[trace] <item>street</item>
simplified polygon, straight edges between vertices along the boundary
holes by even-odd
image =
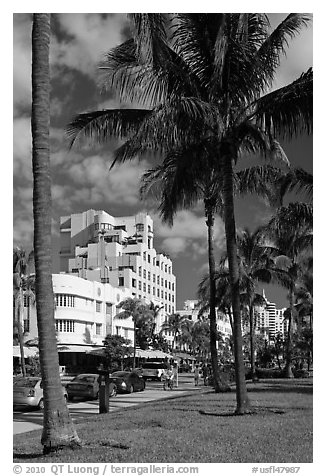
[[[174,394],[185,394],[190,390],[199,390],[203,388],[203,383],[198,387],[194,387],[194,381],[192,375],[186,374],[179,374],[178,387],[171,390],[164,391],[162,382],[146,381],[146,388],[144,392],[138,392],[130,394],[120,394],[110,400],[109,412],[112,412],[120,409],[170,397]],[[39,410],[32,410],[26,409],[18,410],[15,409],[13,413],[13,434],[22,433],[42,428],[43,422],[43,413]],[[74,423],[99,412],[99,404],[98,400],[93,400],[87,401],[83,400],[68,403],[68,407]]]

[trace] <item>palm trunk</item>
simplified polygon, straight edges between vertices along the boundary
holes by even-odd
[[[251,374],[252,380],[253,382],[257,382],[258,380],[256,372],[255,357],[255,332],[254,311],[254,307],[251,303],[250,305],[249,312],[250,334],[250,345],[251,367]]]
[[[237,414],[244,414],[249,412],[250,406],[246,388],[243,352],[243,343],[241,323],[240,302],[239,277],[239,272],[237,260],[237,254],[236,233],[234,211],[233,184],[233,173],[232,160],[229,155],[223,157],[223,176],[224,180],[223,187],[224,214],[227,251],[232,301],[233,318],[234,336],[233,334],[234,342],[235,372],[237,406],[235,412]]]
[[[33,204],[34,226],[35,278],[36,302],[40,361],[44,395],[43,431],[41,440],[44,454],[54,451],[63,446],[74,446],[80,443],[63,396],[62,387],[59,372],[59,363],[56,338],[54,315],[54,300],[52,282],[51,243],[51,187],[49,149],[50,94],[49,57],[50,31],[50,14],[40,14],[33,15],[32,48],[32,128],[33,150],[32,158],[33,172]]]
[[[136,365],[136,322],[134,318],[134,341],[133,358],[133,369],[135,369]]]
[[[219,373],[218,364],[217,349],[216,345],[217,337],[216,306],[216,296],[215,273],[215,259],[213,249],[213,232],[214,218],[212,210],[206,199],[205,204],[206,223],[208,231],[208,256],[209,266],[210,288],[210,297],[209,301],[210,305],[210,312],[209,316],[210,324],[210,349],[212,366],[213,376],[213,383],[215,392],[229,391],[229,386],[222,383]]]
[[[18,337],[20,349],[20,354],[21,366],[22,374],[25,378],[26,377],[26,373],[25,358],[24,354],[23,337],[23,306],[24,304],[23,291],[21,288],[19,291],[18,297],[19,296],[18,300],[16,301],[17,305],[17,318],[16,322],[17,322]]]
[[[288,323],[288,329],[286,347],[286,359],[285,374],[286,378],[293,378],[294,376],[292,370],[292,326],[293,322],[294,302],[294,292],[293,287],[292,285],[290,291],[289,295],[290,313]]]

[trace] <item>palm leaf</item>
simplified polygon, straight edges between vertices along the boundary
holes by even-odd
[[[304,73],[296,80],[289,85],[274,91],[257,100],[254,115],[258,124],[262,127],[272,136],[277,136],[287,138],[304,133],[311,133],[312,129],[313,112],[312,103],[312,87],[313,75],[311,67],[306,73]]]

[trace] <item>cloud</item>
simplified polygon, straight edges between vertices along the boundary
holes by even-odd
[[[121,33],[125,24],[125,15],[121,14],[113,14],[107,15],[83,13],[65,13],[56,15],[62,31],[70,39],[54,38],[52,42],[51,55],[51,61],[54,67],[63,66],[77,70],[88,76],[93,77],[96,73],[96,67],[102,55],[122,41]]]
[[[31,101],[31,28],[32,24],[30,15],[28,14],[15,13],[13,16],[14,23],[13,36],[13,83],[14,105],[14,116],[17,116],[21,110],[30,107]]]
[[[13,127],[13,144],[14,174],[19,181],[21,179],[31,181],[32,179],[32,165],[31,158],[32,150],[31,127],[30,118],[26,117],[21,117],[14,120]]]
[[[191,211],[184,210],[177,213],[174,220],[174,225],[171,227],[162,223],[157,213],[150,213],[154,220],[155,235],[161,239],[160,247],[174,258],[182,254],[186,254],[195,259],[207,252],[207,228],[204,216],[198,216]],[[214,231],[214,244],[216,248],[222,248],[224,243],[224,227],[220,218],[216,216]]]

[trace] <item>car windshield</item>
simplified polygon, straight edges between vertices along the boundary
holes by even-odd
[[[76,377],[71,381],[74,382],[79,382],[94,383],[94,382],[96,378],[95,376],[84,375],[80,375]]]
[[[24,378],[16,378],[13,383],[14,386],[25,387],[35,387],[39,379],[35,378],[26,378],[22,377]]]
[[[123,377],[128,376],[130,372],[120,371],[115,371],[117,372],[113,372],[111,375],[111,376],[116,377]]]

